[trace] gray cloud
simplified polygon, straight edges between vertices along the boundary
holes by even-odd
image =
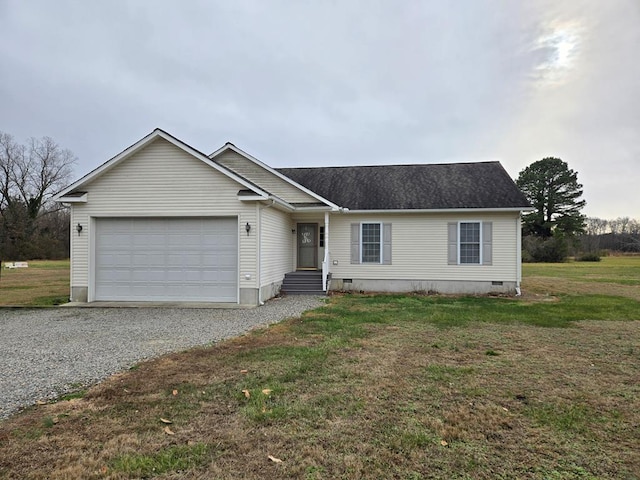
[[[0,101],[0,129],[21,137],[49,135],[79,155],[78,177],[157,127],[162,127],[201,150],[213,151],[228,139],[273,166],[464,161],[500,159],[514,178],[524,166],[547,155],[560,156],[579,172],[588,202],[587,214],[607,217],[626,215],[640,217],[640,197],[634,196],[640,150],[640,97],[634,47],[640,44],[640,11],[632,0],[605,2],[511,2],[503,0],[446,2],[390,1],[307,2],[263,1],[215,2],[203,1],[25,2],[0,0]]]

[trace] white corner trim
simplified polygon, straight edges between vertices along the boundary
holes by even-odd
[[[231,143],[228,143],[209,155],[209,158],[212,159],[225,151],[230,150],[244,157],[264,169],[286,182],[307,194],[335,209],[339,209],[340,207],[332,202],[292,180],[251,155],[245,152]]]

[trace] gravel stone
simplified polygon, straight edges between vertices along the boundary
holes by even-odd
[[[2,336],[0,343],[0,419],[5,419],[20,409],[40,401],[52,400],[72,391],[94,384],[113,374],[128,368],[141,361],[172,352],[185,350],[191,347],[210,344],[242,334],[255,327],[268,325],[289,318],[299,317],[304,311],[324,305],[323,297],[301,296],[290,296],[270,300],[262,306],[252,309],[134,308],[92,308],[0,309],[0,329]]]

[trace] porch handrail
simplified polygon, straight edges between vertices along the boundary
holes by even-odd
[[[330,255],[328,249],[325,249],[324,258],[322,264],[322,277],[323,291],[326,292],[327,290],[327,280],[329,272],[330,259]]]

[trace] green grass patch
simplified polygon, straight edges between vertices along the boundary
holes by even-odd
[[[553,428],[561,432],[572,434],[576,433],[583,434],[587,431],[587,427],[595,421],[598,422],[602,421],[595,412],[583,404],[576,403],[567,405],[554,403],[546,403],[530,406],[525,410],[525,414],[529,416],[539,424]]]
[[[136,454],[132,453],[119,456],[112,461],[110,465],[113,470],[138,478],[147,478],[174,472],[185,472],[199,467],[206,463],[209,458],[209,448],[206,444],[198,443],[193,445],[179,446],[172,446],[158,452],[149,454]]]
[[[63,395],[58,399],[61,401],[69,401],[71,400],[84,398],[88,391],[84,390],[79,390],[74,392],[73,392]]]
[[[487,297],[445,297],[392,295],[364,296],[351,295],[343,297],[336,302],[335,306],[324,307],[325,311],[333,313],[330,317],[313,318],[310,323],[314,332],[328,335],[335,334],[342,336],[348,335],[343,331],[336,333],[335,325],[358,326],[357,330],[347,328],[346,331],[357,332],[353,337],[364,336],[362,326],[367,323],[374,324],[384,324],[393,323],[400,326],[403,322],[426,322],[443,328],[464,326],[474,322],[505,323],[518,323],[544,327],[566,327],[578,320],[640,320],[640,302],[631,299],[601,295],[560,296],[554,301],[527,302],[517,299],[499,299]],[[361,313],[369,307],[377,313],[373,315]]]
[[[48,429],[52,428],[55,424],[53,417],[49,416],[45,416],[42,421],[42,425],[43,427]]]
[[[34,306],[54,306],[64,304],[69,302],[69,296],[52,295],[54,296],[48,296],[38,297],[34,298],[30,304]]]
[[[572,261],[554,264],[536,263],[523,264],[523,276],[526,282],[526,277],[554,277],[582,282],[611,283],[625,285],[640,285],[640,256],[622,256],[620,257],[603,257],[600,262],[578,262]]]

